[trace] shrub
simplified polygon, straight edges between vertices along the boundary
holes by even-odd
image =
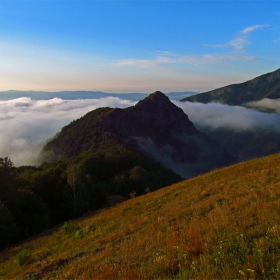
[[[67,234],[71,235],[77,231],[78,229],[79,231],[79,227],[77,223],[72,221],[69,221],[65,222],[61,228],[62,231]]]
[[[23,249],[17,254],[15,258],[16,258],[17,263],[21,266],[27,264],[31,262],[31,253],[30,249],[27,249],[25,248]]]
[[[124,208],[123,208],[122,212],[123,214],[127,212],[128,211],[132,210],[131,209],[130,207],[126,207]]]

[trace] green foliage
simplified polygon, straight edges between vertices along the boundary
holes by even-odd
[[[131,210],[131,208],[129,207],[125,207],[124,209],[123,207],[122,214],[123,214]]]
[[[8,245],[16,239],[18,235],[19,234],[17,225],[15,222],[10,210],[9,209],[3,202],[0,202],[0,237],[1,235],[0,244],[0,248]]]
[[[32,250],[28,249],[25,248],[21,250],[16,256],[17,257],[15,257],[18,264],[18,265],[22,266],[30,263],[31,261],[31,251]]]
[[[105,115],[113,109],[109,108],[100,108],[93,111],[86,114],[86,115],[64,127],[60,133],[51,141],[44,148],[45,152],[53,151],[54,158],[55,160],[66,157],[70,157],[78,155],[83,151],[96,148],[96,145],[103,141],[102,133],[103,129],[103,125],[102,120]]]
[[[97,149],[85,152],[77,156],[51,163],[45,163],[38,167],[29,166],[6,168],[0,167],[0,195],[3,211],[0,217],[0,229],[3,237],[0,243],[0,248],[7,246],[16,241],[36,234],[49,227],[81,215],[89,211],[94,211],[101,208],[105,203],[107,195],[120,195],[128,198],[130,193],[134,191],[139,195],[145,194],[147,189],[155,190],[179,181],[181,177],[150,159],[144,154],[121,145],[110,145],[100,145]]]
[[[7,246],[12,242],[16,241],[21,238],[25,238],[29,236],[37,233],[45,229],[50,226],[47,206],[43,202],[28,186],[29,182],[19,177],[17,173],[18,169],[14,168],[0,168],[0,177],[1,181],[0,188],[0,196],[2,204],[1,207],[2,208],[0,221],[2,234],[3,238],[0,243],[0,247]]]
[[[77,231],[79,230],[79,227],[77,223],[73,221],[69,220],[71,221],[64,222],[63,227],[62,225],[61,229],[65,234],[72,235]]]
[[[7,157],[1,158],[0,159],[0,167],[8,168],[13,166],[13,163],[10,158],[6,156]]]
[[[48,213],[48,209],[44,204],[39,197],[38,197],[32,192],[28,190],[24,189],[17,189],[16,197],[14,199],[11,206],[14,216],[16,217],[18,226],[22,229],[22,234],[24,237],[28,237],[37,233],[49,227],[50,223]]]

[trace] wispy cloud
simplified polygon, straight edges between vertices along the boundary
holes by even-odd
[[[151,69],[166,70],[167,68],[161,65],[163,63],[161,62],[160,61],[160,57],[157,57],[157,58],[149,60],[133,59],[126,59],[120,60],[114,63],[113,64],[113,65],[118,66],[127,66],[138,67],[142,68]],[[170,63],[171,62],[167,63],[170,64]]]
[[[240,61],[247,62],[259,60],[255,57],[233,54],[236,53],[241,53],[245,51],[245,46],[250,43],[249,39],[249,35],[253,32],[264,27],[268,26],[266,23],[261,25],[254,25],[246,27],[237,33],[237,36],[233,39],[223,44],[205,45],[215,48],[228,49],[232,50],[230,54],[212,54],[190,55],[179,55],[169,51],[158,51],[156,57],[151,59],[135,59],[135,58],[119,60],[112,64],[115,66],[136,67],[141,68],[161,70],[173,70],[177,69],[179,65],[184,65],[182,64],[197,66],[220,63],[236,61]]]
[[[228,42],[227,45],[228,46],[233,48],[235,52],[242,52],[245,50],[245,46],[250,43],[249,42],[248,38],[241,37],[237,37],[239,38],[236,38]]]
[[[233,52],[244,52],[245,50],[245,46],[249,44],[250,43],[249,39],[249,35],[253,32],[257,30],[268,26],[268,24],[263,24],[261,25],[253,25],[245,28],[238,32],[238,35],[233,39],[229,41],[224,44],[205,44],[208,46],[216,48],[229,48],[233,50]]]
[[[206,55],[194,56],[185,56],[180,59],[180,62],[194,65],[213,64],[225,62],[230,61],[253,61],[258,59],[254,57],[244,56],[231,55],[211,54],[204,54]]]
[[[240,31],[240,33],[246,35],[254,31],[268,26],[268,24],[263,24],[261,25],[254,25],[247,27]]]
[[[222,63],[230,61],[241,61],[248,62],[257,60],[257,58],[248,56],[233,55],[211,54],[198,55],[194,56],[188,55],[183,56],[177,55],[172,54],[172,56],[165,55],[165,56],[161,55],[149,60],[145,59],[141,60],[142,59],[126,59],[117,61],[112,65],[119,66],[126,66],[144,68],[150,69],[165,70],[173,70],[180,65],[189,65],[198,66],[202,65],[211,64]]]

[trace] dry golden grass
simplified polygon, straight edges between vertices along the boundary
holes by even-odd
[[[61,228],[40,236],[17,247],[4,251],[0,255],[0,278],[7,279],[187,279],[243,279],[280,278],[280,154],[242,163],[197,177],[125,202],[115,207],[78,220],[69,233]],[[25,264],[18,265],[18,255],[24,249],[28,249]]]

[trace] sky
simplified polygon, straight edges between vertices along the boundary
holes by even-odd
[[[86,90],[112,92],[140,92],[149,93],[159,90],[164,92],[179,91],[191,91],[202,92],[230,84],[243,82],[265,73],[274,71],[280,67],[280,1],[175,1],[135,1],[84,1],[50,0],[46,1],[0,0],[0,91],[13,90],[59,91],[64,90]]]

